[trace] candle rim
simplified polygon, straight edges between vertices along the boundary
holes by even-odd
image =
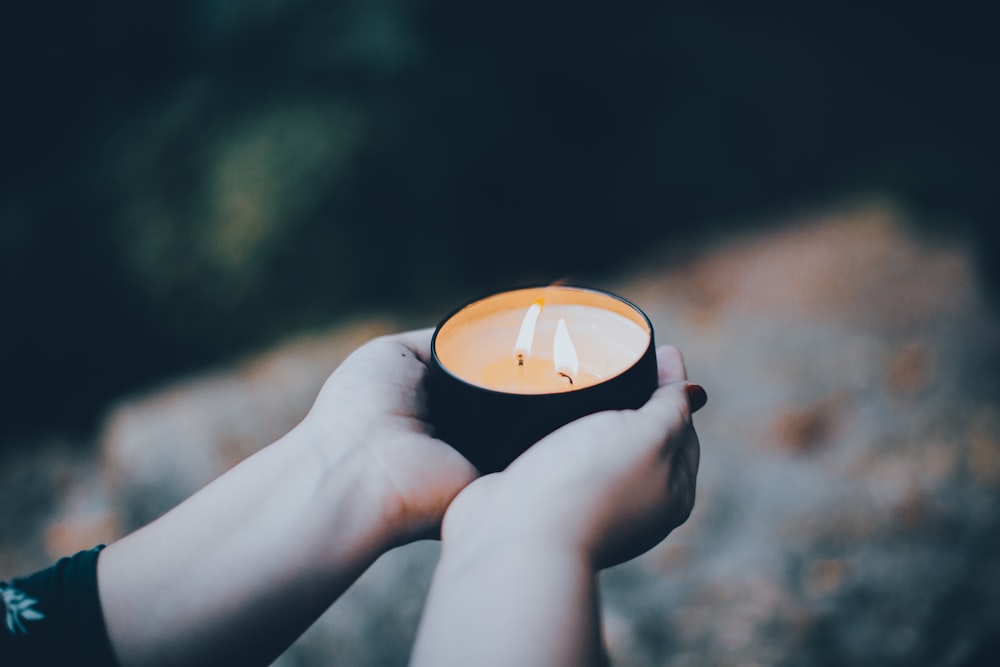
[[[597,389],[626,373],[632,368],[648,353],[649,349],[654,343],[652,322],[642,309],[632,302],[617,294],[597,288],[563,284],[553,285],[539,285],[535,284],[491,292],[469,300],[451,311],[442,318],[436,327],[431,340],[431,357],[434,364],[449,376],[469,386],[481,391],[497,395],[522,397],[553,396],[565,396]],[[551,290],[583,292],[620,302],[624,312],[635,314],[637,318],[623,316],[644,328],[647,334],[646,346],[633,363],[616,373],[605,378],[600,382],[569,391],[560,391],[532,393],[511,392],[484,386],[465,378],[450,370],[440,357],[437,350],[438,336],[447,323],[464,310],[480,302],[509,293]],[[562,305],[579,305],[577,304],[558,304]]]

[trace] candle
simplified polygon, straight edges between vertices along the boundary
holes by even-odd
[[[554,286],[519,289],[495,294],[463,306],[444,319],[434,334],[428,392],[431,419],[438,436],[457,448],[484,473],[501,469],[537,440],[567,422],[594,411],[640,407],[656,387],[656,367],[652,327],[648,319],[635,305],[607,292],[576,287]]]
[[[462,308],[447,319],[435,335],[435,352],[446,370],[470,383],[492,390],[526,394],[539,394],[581,389],[612,377],[632,366],[648,347],[652,328],[636,308],[613,296],[577,289],[548,287],[508,292],[486,298]],[[518,305],[536,294],[543,294],[525,306]]]

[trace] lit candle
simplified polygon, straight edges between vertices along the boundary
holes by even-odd
[[[636,306],[610,293],[575,287],[553,286],[506,291],[469,303],[445,318],[434,334],[428,394],[432,421],[439,437],[453,445],[484,472],[502,469],[535,441],[569,421],[598,410],[640,407],[656,387],[656,367],[652,325]]]
[[[534,337],[538,317],[541,311],[542,301],[536,301],[529,308],[521,324],[514,350],[515,352],[515,358],[519,367],[523,367],[525,359],[530,353]]]
[[[571,389],[576,383],[581,383],[584,379],[579,376],[579,362],[575,347],[570,337],[566,326],[565,319],[560,318],[557,324],[553,346],[553,358],[555,371],[558,376],[567,380]],[[591,377],[585,380],[592,381]]]

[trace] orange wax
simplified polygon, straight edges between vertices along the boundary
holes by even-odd
[[[555,286],[515,290],[491,296],[464,307],[442,324],[435,337],[435,354],[448,372],[469,383],[497,391],[520,394],[541,394],[571,391],[594,385],[621,374],[635,364],[648,348],[652,335],[647,319],[630,304],[605,293],[570,287]],[[573,375],[573,383],[558,373],[553,360],[553,343],[559,319],[563,319],[578,358],[579,368]],[[530,352],[525,357],[523,366],[518,365],[516,354],[520,327],[533,303],[543,304],[537,320]]]
[[[600,382],[600,377],[582,367],[571,384],[568,378],[558,373],[552,359],[545,359],[532,356],[526,359],[523,366],[519,366],[513,358],[496,359],[488,363],[482,368],[479,379],[475,384],[499,391],[511,393],[553,393],[574,390]]]

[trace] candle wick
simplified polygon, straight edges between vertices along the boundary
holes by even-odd
[[[523,367],[524,365],[524,355],[520,353],[516,355],[518,368],[519,367]]]
[[[571,376],[565,373],[560,371],[561,372],[557,372],[558,375],[568,380],[570,385],[573,386],[574,382]]]

